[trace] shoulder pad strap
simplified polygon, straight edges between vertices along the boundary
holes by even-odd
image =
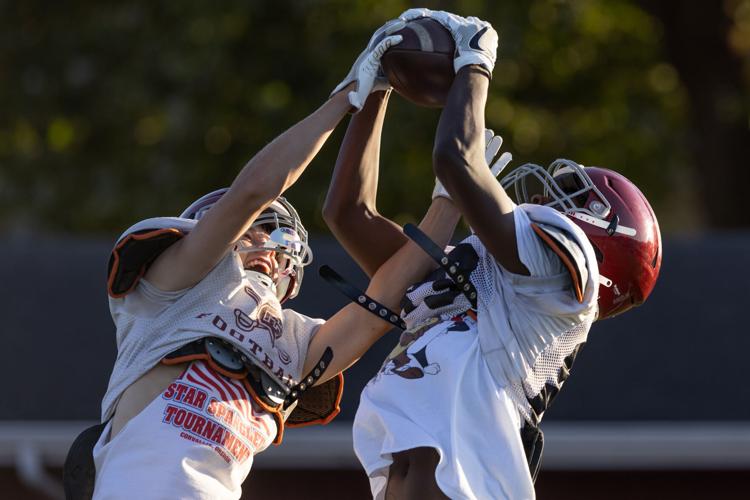
[[[584,288],[588,280],[588,271],[585,256],[576,241],[572,238],[563,230],[547,224],[536,223],[532,222],[531,227],[535,232],[554,252],[560,259],[570,274],[572,280],[575,296],[579,303],[583,303],[583,294]]]
[[[402,320],[398,314],[373,299],[366,294],[349,283],[328,265],[322,265],[319,269],[319,275],[327,282],[336,288],[353,302],[383,320],[402,330],[406,330],[406,323]]]
[[[116,298],[125,296],[134,288],[156,258],[167,248],[184,236],[183,231],[173,228],[156,229],[135,231],[122,238],[114,248],[110,257],[108,268],[108,292],[111,297]]]

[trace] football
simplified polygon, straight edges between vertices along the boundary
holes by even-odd
[[[455,44],[451,34],[438,22],[427,17],[408,22],[405,27],[393,34],[402,35],[403,39],[401,43],[389,49],[381,59],[383,71],[396,92],[419,106],[430,107],[443,107],[455,75],[453,67]]]

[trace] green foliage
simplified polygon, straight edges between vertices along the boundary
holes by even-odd
[[[254,152],[320,104],[345,73],[375,28],[411,5],[403,1],[307,1],[71,2],[26,2],[0,2],[0,229],[24,226],[70,231],[115,233],[143,217],[176,214],[196,196],[229,183]],[[464,1],[425,2],[425,6],[476,15],[494,23],[500,33],[500,53],[487,110],[487,124],[503,135],[517,165],[529,161],[544,164],[560,156],[619,170],[639,183],[657,207],[666,199],[667,181],[683,176],[686,99],[676,72],[662,57],[659,24],[627,0],[502,2]],[[380,201],[382,212],[401,220],[413,220],[424,210],[432,184],[430,153],[439,111],[418,108],[395,96],[387,120],[383,147]],[[289,195],[311,228],[324,231],[320,210],[345,124],[337,132]]]

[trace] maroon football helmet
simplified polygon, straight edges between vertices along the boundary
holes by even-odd
[[[593,246],[599,264],[600,282],[598,303],[600,319],[611,317],[643,303],[652,291],[660,270],[662,257],[661,238],[658,222],[649,202],[635,185],[621,174],[607,169],[596,167],[584,167],[569,160],[556,160],[547,169],[531,164],[523,165],[501,180],[505,189],[514,184],[518,203],[529,202],[534,194],[540,194],[546,205],[557,209],[569,216],[584,232]],[[542,184],[542,192],[531,193],[527,181],[533,178]]]

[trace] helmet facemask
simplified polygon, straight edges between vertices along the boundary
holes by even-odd
[[[502,179],[501,183],[505,189],[513,185],[518,203],[530,203],[536,193],[541,195],[543,205],[548,206],[582,222],[604,229],[609,233],[621,232],[631,236],[636,233],[633,229],[619,225],[619,219],[615,213],[611,220],[607,220],[612,211],[611,205],[586,172],[583,166],[566,159],[556,159],[547,169],[535,164],[526,164],[519,167]],[[599,284],[605,287],[612,287],[612,281],[600,273]],[[598,259],[602,252],[593,245]]]
[[[610,203],[587,174],[584,167],[570,160],[558,159],[551,163],[547,169],[534,164],[526,164],[516,169],[501,180],[502,185],[506,189],[513,185],[518,204],[531,202],[534,192],[539,192],[545,201],[543,204],[581,221],[604,229],[609,233],[619,232],[628,236],[635,236],[635,229],[620,225],[618,216],[609,217],[612,211]],[[536,181],[536,186],[528,185],[532,179]]]
[[[308,235],[296,211],[291,204],[282,197],[275,199],[256,219],[250,227],[260,229],[268,234],[268,239],[261,245],[251,245],[244,237],[235,243],[234,250],[238,253],[247,253],[272,251],[276,253],[279,274],[275,284],[275,293],[281,302],[294,297],[298,292],[303,276],[303,268],[311,262],[313,258],[312,252],[308,244]],[[224,188],[204,196],[192,204],[181,216],[184,217],[199,220],[228,189]]]
[[[235,248],[238,253],[247,253],[271,251],[276,252],[279,276],[276,282],[276,295],[282,302],[287,299],[296,296],[303,277],[303,268],[313,260],[312,251],[307,242],[307,232],[303,226],[294,208],[285,199],[280,197],[258,216],[250,228],[260,228],[268,233],[268,239],[261,245],[245,247],[238,244]]]
[[[568,214],[579,212],[597,218],[606,218],[611,208],[608,202],[586,173],[583,167],[569,160],[557,159],[547,169],[535,164],[527,164],[520,166],[501,180],[502,185],[506,189],[513,185],[518,204],[531,202],[532,196],[539,191],[546,201],[544,205],[554,208],[561,212]],[[537,180],[537,186],[528,185],[532,179]]]

